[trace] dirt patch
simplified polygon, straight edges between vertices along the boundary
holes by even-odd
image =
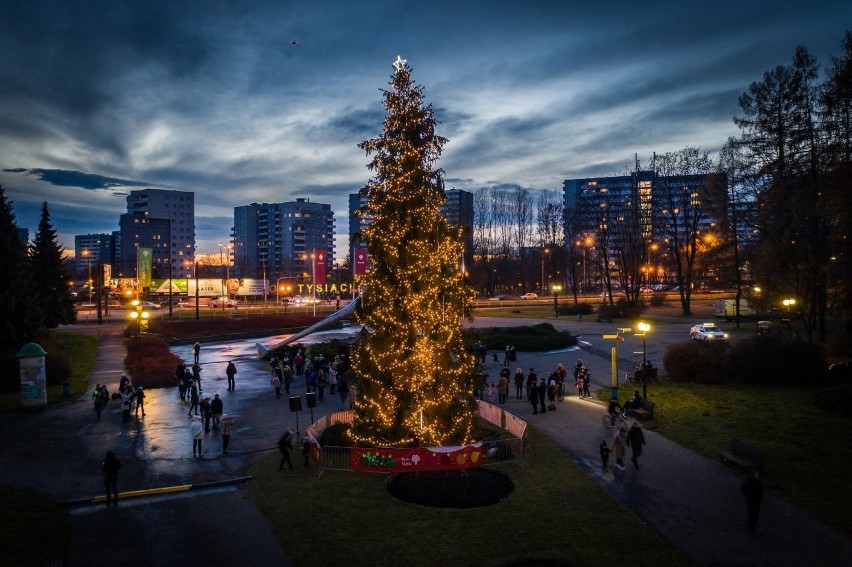
[[[443,471],[401,474],[394,477],[388,485],[389,492],[395,497],[404,501],[425,506],[444,508],[472,508],[492,505],[508,497],[515,488],[512,482],[505,474],[479,468],[460,471]]]

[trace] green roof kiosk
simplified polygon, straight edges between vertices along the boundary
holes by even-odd
[[[38,343],[28,343],[16,354],[19,360],[21,392],[21,399],[24,407],[41,407],[47,405],[45,359],[47,354]]]

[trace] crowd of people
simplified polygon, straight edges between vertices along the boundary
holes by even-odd
[[[140,411],[143,417],[146,416],[144,406],[145,394],[144,389],[141,385],[134,387],[127,375],[123,373],[120,380],[118,391],[110,395],[107,385],[98,383],[93,390],[91,394],[94,406],[96,421],[100,421],[104,409],[108,407],[110,403],[119,403],[122,410],[122,422],[126,423],[130,422],[132,412],[138,419]]]
[[[313,403],[321,403],[325,401],[326,389],[330,396],[339,395],[341,407],[352,407],[356,393],[354,385],[350,384],[348,374],[350,363],[348,357],[344,354],[338,354],[331,360],[321,353],[314,356],[309,356],[303,350],[299,349],[292,353],[286,351],[279,356],[272,355],[269,362],[271,372],[270,383],[274,388],[276,399],[282,396],[281,388],[283,385],[285,394],[290,394],[292,385],[296,377],[304,377],[307,395],[312,395]]]

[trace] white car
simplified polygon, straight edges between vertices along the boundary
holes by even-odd
[[[228,298],[219,297],[209,302],[209,307],[214,308],[222,308],[223,306],[226,308],[236,308],[237,304],[235,300]]]
[[[535,293],[529,292],[531,293],[526,293],[520,296],[521,299],[525,300],[529,300],[538,299],[538,295]]]
[[[702,324],[697,324],[690,329],[690,337],[694,340],[728,340],[728,334],[723,331],[713,323],[704,323]]]

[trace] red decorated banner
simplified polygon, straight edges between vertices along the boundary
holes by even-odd
[[[324,285],[327,283],[326,276],[327,259],[325,250],[314,250],[313,259],[314,257],[314,285]]]
[[[483,458],[482,442],[464,446],[398,449],[385,449],[351,448],[350,453],[350,463],[352,470],[364,472],[411,472],[471,468],[481,466]]]
[[[354,251],[354,270],[355,276],[365,272],[367,269],[367,248],[356,248]]]

